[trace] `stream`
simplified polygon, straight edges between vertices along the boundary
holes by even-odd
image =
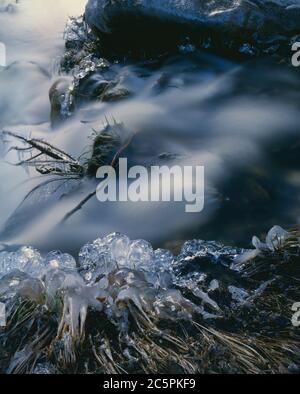
[[[6,47],[6,65],[0,66],[0,373],[15,374],[148,374],[300,373],[299,345],[300,165],[300,87],[299,68],[293,67],[291,45],[297,38],[300,15],[298,0],[225,0],[204,2],[197,0],[128,0],[124,3],[107,0],[89,0],[84,19],[86,0],[0,0],[0,51]],[[95,173],[110,163],[116,169],[120,158],[127,159],[129,167],[138,166],[146,171],[153,167],[204,168],[204,183],[199,190],[205,199],[202,212],[186,212],[186,202],[100,202],[94,190],[99,189]],[[128,176],[120,171],[117,179],[121,188]],[[139,189],[153,184],[146,178]],[[183,38],[182,33],[191,28],[191,35]],[[173,189],[182,187],[176,177]],[[0,52],[0,64],[5,58]]]
[[[169,157],[168,163],[176,163],[178,159],[187,164],[203,165],[205,169],[205,209],[199,214],[186,214],[182,203],[101,203],[95,198],[66,223],[62,224],[62,218],[88,194],[95,189],[95,182],[90,180],[62,185],[57,193],[50,188],[42,189],[19,207],[25,196],[44,179],[34,171],[11,165],[19,160],[14,152],[7,154],[8,146],[1,146],[0,189],[0,241],[10,249],[23,245],[31,245],[43,251],[58,249],[75,253],[85,242],[115,231],[128,234],[132,239],[146,238],[157,246],[163,246],[171,241],[180,241],[193,238],[212,239],[234,245],[247,247],[253,234],[260,234],[278,223],[287,227],[299,222],[299,193],[300,183],[299,162],[299,79],[297,70],[285,64],[278,64],[270,57],[242,61],[199,50],[179,50],[177,54],[162,60],[160,65],[142,65],[131,62],[113,64],[109,72],[119,77],[123,86],[132,93],[127,99],[112,103],[92,101],[79,108],[68,120],[52,129],[50,121],[49,89],[60,76],[59,61],[64,52],[63,32],[68,16],[79,15],[84,11],[85,0],[62,0],[55,5],[50,0],[21,0],[7,7],[8,1],[2,1],[0,17],[0,39],[7,47],[7,67],[0,70],[0,128],[20,134],[42,139],[78,158],[91,145],[92,129],[101,130],[106,122],[122,122],[127,129],[137,134],[129,152],[131,163],[145,165],[165,163],[165,157]],[[85,89],[95,89],[107,76],[95,74]]]

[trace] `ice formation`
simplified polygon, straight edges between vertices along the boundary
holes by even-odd
[[[14,270],[18,270],[38,278],[42,276],[46,270],[50,268],[63,269],[76,270],[76,260],[70,255],[55,251],[51,252],[44,257],[35,249],[31,247],[24,247],[15,252],[8,252],[4,251],[0,252],[0,278]]]
[[[106,371],[117,372],[109,363],[113,357],[110,346],[124,346],[122,356],[132,367],[142,359],[147,360],[147,341],[141,339],[146,331],[157,337],[168,341],[174,346],[185,347],[184,343],[169,335],[167,330],[159,328],[162,321],[179,328],[184,322],[192,327],[200,327],[199,322],[212,326],[219,321],[225,321],[235,313],[235,324],[245,324],[239,314],[256,313],[254,302],[261,302],[262,296],[276,286],[276,275],[272,274],[264,279],[247,281],[247,267],[254,273],[261,268],[259,260],[262,256],[273,256],[288,245],[299,247],[299,239],[292,233],[275,226],[268,234],[265,245],[255,237],[254,241],[257,264],[246,258],[254,252],[225,246],[219,243],[194,240],[185,243],[177,257],[169,251],[161,249],[154,250],[148,242],[141,240],[131,240],[125,235],[116,233],[105,236],[85,245],[80,251],[77,263],[73,256],[55,251],[44,256],[32,247],[23,247],[15,252],[0,251],[0,301],[6,304],[9,322],[16,315],[23,316],[17,324],[16,329],[21,329],[23,321],[30,328],[38,315],[41,319],[41,327],[45,324],[44,332],[38,329],[33,344],[13,354],[8,371],[18,371],[28,364],[38,373],[45,373],[52,368],[47,359],[39,359],[39,364],[30,364],[31,357],[35,357],[40,347],[49,346],[48,351],[52,351],[63,369],[77,362],[76,349],[87,341],[100,342],[101,361],[92,346],[91,351]],[[106,338],[105,329],[112,330],[114,326],[120,341],[110,345]],[[297,291],[290,278],[286,284],[290,295]],[[183,360],[178,360],[184,370],[190,370]],[[93,321],[94,327],[90,325],[89,316],[96,316]],[[134,324],[141,334],[134,334]],[[268,314],[261,314],[260,319],[268,318]],[[276,320],[276,313],[269,315]],[[208,332],[214,332],[211,327]],[[266,304],[273,305],[272,301]]]
[[[132,241],[125,235],[115,233],[96,240],[92,243],[87,244],[80,250],[79,257],[79,270],[83,273],[84,277],[88,283],[94,282],[99,276],[104,275],[119,269],[124,268],[156,274],[163,272],[167,272],[172,270],[172,264],[174,260],[172,253],[166,250],[159,249],[154,251],[150,243],[143,240],[138,240]]]
[[[126,329],[126,312],[133,304],[141,316],[150,323],[149,318],[160,319],[190,319],[197,313],[206,319],[218,317],[221,313],[220,307],[199,285],[200,278],[192,277],[180,278],[175,276],[180,266],[186,264],[189,254],[196,256],[210,256],[217,261],[222,257],[228,257],[232,249],[221,248],[218,244],[195,241],[185,244],[180,255],[176,259],[170,251],[161,249],[154,250],[149,242],[142,240],[131,240],[125,235],[114,233],[87,244],[80,250],[77,268],[75,259],[71,256],[57,251],[52,252],[43,257],[37,250],[29,247],[23,247],[16,252],[0,252],[0,297],[7,300],[17,296],[44,304],[48,309],[59,312],[58,338],[68,334],[77,342],[84,338],[85,324],[89,308],[99,312],[104,311],[107,317],[119,325],[122,330]],[[182,295],[187,289],[199,300],[198,306]],[[219,286],[212,281],[209,288],[211,294]]]
[[[285,247],[285,246],[289,240],[294,238],[292,233],[285,230],[279,226],[275,226],[267,233],[265,244],[255,235],[252,240],[252,244],[255,249],[246,251],[244,253],[237,255],[236,259],[232,265],[232,269],[239,271],[243,268],[246,263],[265,253],[275,252]]]
[[[20,296],[34,301],[43,303],[52,310],[60,309],[60,321],[57,335],[62,337],[66,333],[70,333],[73,340],[80,340],[84,335],[84,327],[89,307],[98,312],[105,310],[107,315],[117,319],[123,316],[124,306],[131,302],[146,316],[146,312],[156,313],[159,304],[162,310],[173,297],[178,306],[178,312],[191,314],[193,307],[192,303],[184,299],[179,292],[174,291],[170,293],[168,288],[172,283],[171,269],[174,256],[168,251],[159,249],[155,251],[148,242],[141,240],[131,241],[127,236],[119,234],[111,234],[101,239],[98,239],[82,248],[79,254],[79,267],[76,266],[76,261],[72,256],[56,251],[50,253],[43,257],[37,250],[29,247],[23,247],[16,252],[0,252],[0,296],[4,299],[10,299],[15,296]],[[180,300],[183,310],[179,311]]]
[[[219,243],[196,240],[189,241],[184,244],[180,253],[176,258],[170,251],[162,249],[154,250],[149,242],[142,240],[130,240],[126,235],[115,233],[105,236],[83,246],[79,253],[77,266],[76,260],[71,255],[55,251],[43,256],[32,247],[23,247],[15,252],[0,251],[0,296],[18,294],[36,300],[45,300],[49,307],[55,306],[57,297],[61,298],[63,306],[60,331],[64,331],[64,327],[68,326],[74,336],[77,331],[82,335],[88,307],[101,311],[105,309],[110,312],[130,301],[141,311],[154,314],[158,313],[158,306],[165,306],[170,303],[181,305],[185,311],[199,313],[208,318],[215,317],[220,314],[222,309],[212,297],[214,293],[220,289],[219,279],[205,273],[205,266],[208,262],[212,269],[223,267],[226,271],[241,271],[248,261],[262,254],[275,252],[286,244],[291,238],[291,234],[276,225],[269,232],[266,238],[266,243],[262,243],[257,237],[252,238],[255,250],[244,250],[225,246]],[[228,291],[233,301],[240,302],[251,296],[246,291],[228,283]],[[180,291],[188,292],[201,302],[201,307],[197,307],[183,297]]]

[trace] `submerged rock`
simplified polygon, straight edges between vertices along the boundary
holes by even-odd
[[[49,93],[49,97],[51,108],[51,112],[50,116],[51,122],[52,127],[59,125],[62,121],[68,119],[71,115],[74,110],[74,100],[72,94],[72,81],[68,78],[64,77],[59,79],[54,83],[50,89]]]
[[[266,42],[275,35],[290,36],[299,31],[300,15],[300,4],[298,0],[272,0],[267,2],[259,0],[227,0],[206,2],[197,0],[131,0],[127,1],[97,0],[89,0],[86,9],[85,18],[90,27],[102,38],[102,46],[107,38],[110,46],[115,50],[126,48],[134,49],[134,47],[144,48],[148,46],[163,47],[179,42],[181,38],[188,36],[194,38],[198,44],[203,40],[205,35],[212,36],[216,34],[221,41],[233,41],[233,45],[245,51],[247,47],[251,48],[251,43]]]
[[[53,127],[57,126],[63,121],[67,119],[74,113],[75,109],[85,102],[91,100],[101,100],[104,95],[108,96],[107,101],[109,100],[109,88],[116,85],[113,79],[115,75],[114,74],[106,76],[106,74],[109,70],[109,64],[106,60],[95,56],[86,52],[79,54],[75,51],[75,55],[72,50],[66,52],[65,56],[62,62],[62,70],[69,71],[72,69],[72,76],[62,77],[55,81],[49,92],[49,96],[51,107],[51,123]],[[114,98],[112,93],[112,100]]]

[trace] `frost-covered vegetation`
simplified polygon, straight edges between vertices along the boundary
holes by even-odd
[[[287,232],[276,226],[268,233],[267,242],[271,242],[272,247],[259,247],[259,253],[228,247],[218,243],[195,240],[186,242],[177,257],[167,250],[154,250],[148,242],[142,240],[132,241],[125,235],[112,234],[83,246],[76,260],[70,255],[54,251],[44,257],[34,248],[24,247],[16,252],[0,252],[0,301],[6,304],[7,326],[1,330],[0,339],[1,358],[0,363],[1,372],[20,373],[71,373],[173,372],[190,373],[203,372],[246,373],[298,372],[300,358],[299,330],[292,325],[292,305],[300,298],[299,285],[299,235],[296,230]]]

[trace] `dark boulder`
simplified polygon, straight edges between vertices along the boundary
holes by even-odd
[[[206,36],[215,36],[220,40],[236,41],[237,45],[253,41],[269,41],[272,36],[291,36],[300,31],[300,0],[272,0],[268,1],[256,0],[222,0],[216,1],[186,0],[89,0],[86,9],[85,17],[87,22],[96,33],[101,36],[103,44],[108,43],[111,47],[120,49],[158,47],[163,48],[173,43],[178,44],[179,39],[188,36],[200,41]]]

